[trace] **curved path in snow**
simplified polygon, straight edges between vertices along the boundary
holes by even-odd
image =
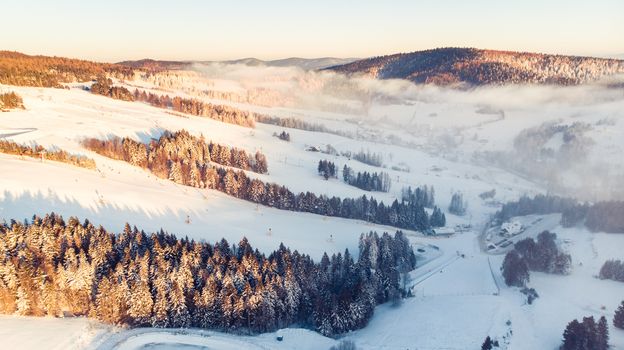
[[[171,329],[137,328],[104,335],[101,342],[95,341],[90,348],[97,350],[162,350],[166,349],[181,350],[204,350],[208,349],[229,350],[245,349],[254,350],[267,350],[298,349],[302,350],[327,349],[336,344],[336,340],[324,337],[313,331],[305,329],[290,328],[279,330],[273,333],[266,333],[254,336],[245,336],[200,329]],[[277,340],[277,336],[283,336],[282,342]]]
[[[0,138],[5,138],[19,135],[39,130],[36,128],[10,128],[8,129],[0,129]]]
[[[267,348],[255,345],[249,342],[238,340],[235,336],[227,335],[219,335],[215,333],[198,330],[180,330],[152,329],[140,328],[114,334],[103,343],[96,348],[99,350],[116,350],[163,349],[184,349],[188,350],[209,349],[221,349],[225,350],[246,349],[254,350]]]

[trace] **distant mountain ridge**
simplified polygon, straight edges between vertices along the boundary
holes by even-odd
[[[170,61],[147,59],[120,62],[117,64],[137,69],[160,70],[175,70],[188,69],[191,65],[196,64],[225,63],[223,64],[242,64],[250,66],[288,67],[298,67],[307,70],[314,70],[323,69],[328,67],[346,64],[358,60],[357,58],[343,58],[327,57],[307,59],[309,58],[290,57],[290,58],[271,60],[262,60],[255,58],[246,58],[234,60],[218,61]]]
[[[253,58],[247,58],[238,60],[222,61],[220,63],[229,63],[231,64],[236,63],[259,66],[290,67],[297,67],[308,70],[315,70],[340,65],[347,64],[359,59],[357,58],[339,58],[331,57],[313,58],[311,59],[296,57],[266,61]]]
[[[430,50],[396,54],[365,59],[325,68],[329,70],[350,75],[358,74],[379,79],[406,79],[417,83],[441,85],[466,84],[475,86],[484,85],[520,84],[528,83],[537,84],[576,85],[599,79],[606,76],[617,74],[624,74],[624,60],[518,52],[489,50],[483,50],[472,48],[439,48]]]
[[[139,60],[134,60],[122,61],[115,64],[129,67],[133,69],[144,69],[153,71],[172,70],[181,70],[187,68],[194,63],[191,61],[168,61],[162,60],[144,59]]]

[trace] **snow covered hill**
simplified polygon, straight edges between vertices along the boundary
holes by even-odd
[[[177,235],[212,242],[225,238],[236,243],[244,236],[263,253],[276,249],[281,242],[318,260],[324,252],[358,251],[358,236],[366,231],[394,232],[396,228],[355,220],[280,210],[237,199],[221,192],[179,185],[121,161],[106,158],[82,147],[83,138],[129,137],[146,143],[166,131],[187,130],[194,135],[251,152],[260,150],[268,157],[268,174],[246,173],[251,177],[284,185],[293,190],[345,197],[372,196],[387,203],[401,197],[402,187],[434,186],[436,204],[445,211],[448,226],[472,225],[464,232],[445,237],[430,237],[414,231],[405,232],[418,253],[418,266],[405,281],[415,295],[398,305],[380,305],[366,328],[343,335],[343,340],[352,340],[359,349],[477,349],[487,335],[499,340],[504,349],[556,349],[566,324],[573,319],[591,315],[612,318],[614,309],[624,296],[624,284],[595,278],[604,260],[623,257],[624,235],[592,233],[580,228],[565,229],[553,223],[563,249],[572,255],[573,271],[568,277],[532,273],[530,284],[541,296],[530,306],[518,289],[505,286],[500,271],[503,256],[482,252],[479,237],[485,223],[504,201],[552,190],[560,191],[590,182],[596,186],[583,197],[595,199],[618,195],[616,185],[624,172],[621,155],[624,150],[623,91],[602,86],[555,88],[508,87],[458,91],[408,85],[404,82],[369,82],[357,79],[346,82],[328,73],[299,73],[275,66],[278,78],[266,79],[266,67],[245,67],[242,72],[238,66],[218,73],[205,71],[159,75],[119,83],[125,86],[221,103],[280,117],[295,117],[311,123],[321,123],[336,133],[316,132],[258,123],[254,129],[187,115],[179,115],[138,102],[125,102],[91,94],[76,83],[69,89],[9,87],[23,97],[26,109],[0,114],[0,138],[26,144],[38,144],[94,158],[98,168],[94,171],[56,162],[0,154],[0,220],[23,220],[50,212],[87,219],[119,233],[127,222],[149,232],[163,229]],[[82,319],[57,319],[0,317],[0,336],[10,348],[139,349],[176,347],[183,349],[228,348],[269,349],[326,349],[339,342],[308,330],[290,328],[256,336],[241,336],[201,330],[125,330]],[[325,180],[317,172],[318,162],[324,159],[362,171],[389,173],[393,185],[389,192],[366,192],[336,179]],[[208,96],[201,87],[249,92],[264,89],[289,97],[269,105]],[[555,188],[547,178],[534,176],[513,164],[520,162],[560,167],[567,188]],[[385,167],[378,168],[339,154],[367,150],[382,154]],[[582,164],[559,161],[576,144],[568,145],[570,137],[586,140]],[[459,217],[446,212],[453,194],[461,191],[468,203],[467,215]],[[624,348],[624,331],[610,327],[612,348]],[[292,142],[284,142],[272,135],[287,130]],[[544,159],[524,159],[528,146]],[[310,148],[325,150],[329,144],[338,154],[313,153]],[[495,189],[492,199],[481,199],[478,195]],[[570,128],[575,123],[588,124],[587,128]],[[369,99],[361,97],[365,86]]]
[[[456,48],[448,47],[429,50],[396,54],[370,58],[328,68],[340,72],[350,74],[361,74],[382,79],[406,79],[419,83],[446,85],[462,83],[471,85],[508,84],[555,84],[568,85],[585,83],[605,76],[624,73],[624,62],[620,60],[588,57],[554,55],[520,52],[485,50],[470,48]]]

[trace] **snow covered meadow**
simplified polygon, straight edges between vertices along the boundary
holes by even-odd
[[[179,236],[213,243],[223,238],[236,243],[243,237],[263,252],[273,252],[281,243],[318,261],[324,253],[357,252],[359,235],[371,231],[394,233],[395,228],[357,220],[280,210],[235,198],[218,191],[180,185],[122,161],[110,159],[84,148],[80,141],[86,138],[128,137],[147,143],[166,131],[188,130],[190,134],[251,152],[262,151],[268,158],[268,174],[247,173],[251,177],[284,185],[294,191],[356,198],[369,194],[386,204],[401,198],[402,187],[434,186],[436,203],[445,213],[448,227],[470,224],[469,228],[448,237],[432,237],[416,231],[404,230],[414,249],[418,248],[417,267],[404,281],[415,296],[403,299],[399,305],[381,304],[366,327],[334,339],[300,328],[289,328],[252,337],[192,329],[123,329],[80,318],[55,319],[8,316],[0,317],[0,335],[6,348],[105,349],[328,349],[343,340],[353,341],[358,349],[478,349],[487,335],[499,340],[502,349],[557,349],[566,324],[574,318],[607,316],[608,321],[624,297],[624,283],[595,278],[605,260],[624,258],[624,234],[592,233],[582,227],[564,228],[551,219],[542,229],[557,233],[560,246],[572,256],[572,272],[564,277],[532,272],[529,284],[540,296],[531,306],[517,288],[506,286],[500,271],[503,255],[484,252],[480,243],[485,224],[503,203],[524,196],[554,191],[566,195],[578,190],[582,199],[619,199],[624,177],[624,111],[624,90],[601,84],[582,87],[491,87],[464,91],[414,85],[399,81],[378,82],[288,68],[216,65],[196,67],[194,72],[138,78],[119,84],[165,94],[186,96],[280,117],[295,117],[345,134],[314,132],[259,123],[253,129],[188,115],[181,116],[138,102],[126,102],[88,93],[77,83],[66,89],[9,87],[23,97],[25,109],[0,114],[0,139],[61,149],[95,159],[96,171],[50,161],[0,154],[0,219],[21,221],[51,212],[86,219],[113,232],[121,232],[126,222],[150,233],[161,229]],[[326,180],[317,173],[318,161],[327,160],[362,171],[385,171],[393,182],[389,192],[368,192],[344,183],[341,178]],[[364,164],[339,153],[369,150],[383,155],[383,169]],[[456,216],[446,210],[453,194],[460,191],[468,204],[466,215]],[[624,331],[610,327],[612,349],[624,348]],[[561,168],[561,174],[526,172],[537,164]],[[272,135],[287,130],[292,141],[282,141]],[[338,152],[331,154],[308,151],[313,147],[324,151],[329,144]],[[495,198],[483,199],[478,195],[495,189]],[[543,151],[537,159],[523,158],[534,150]],[[571,146],[566,132],[578,141]],[[568,127],[583,124],[582,132]]]

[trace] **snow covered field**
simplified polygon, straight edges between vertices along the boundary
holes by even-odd
[[[485,222],[498,207],[479,199],[478,194],[495,188],[497,202],[512,200],[524,194],[546,193],[545,186],[497,167],[470,163],[472,151],[511,149],[516,133],[549,120],[583,121],[594,123],[592,157],[613,163],[612,172],[622,171],[621,152],[624,148],[624,125],[621,121],[624,99],[619,95],[594,101],[570,102],[581,90],[557,91],[508,88],[466,93],[424,89],[411,96],[411,104],[374,104],[364,117],[297,107],[237,105],[281,116],[296,116],[340,130],[375,131],[384,135],[395,134],[424,147],[416,149],[288,128],[292,142],[284,143],[271,135],[285,129],[259,123],[254,130],[198,117],[180,118],[148,105],[114,100],[74,88],[69,90],[11,87],[23,97],[26,110],[0,114],[0,138],[59,148],[96,159],[97,170],[93,171],[53,162],[0,154],[0,220],[21,220],[54,211],[66,217],[75,216],[105,226],[108,230],[121,231],[126,221],[148,232],[162,229],[178,235],[211,242],[224,238],[233,243],[246,236],[252,245],[265,253],[276,249],[281,242],[318,260],[324,252],[358,251],[358,235],[369,230],[393,232],[397,229],[358,221],[268,208],[230,197],[220,192],[181,186],[123,162],[108,159],[85,149],[79,143],[85,137],[127,136],[146,142],[167,130],[185,129],[219,143],[239,147],[251,152],[261,150],[268,157],[269,173],[248,175],[288,186],[292,190],[347,197],[372,195],[336,179],[324,180],[315,172],[319,160],[330,159],[340,168],[346,163],[357,171],[376,171],[380,169],[341,157],[306,151],[306,147],[331,145],[339,151],[369,150],[382,153],[393,182],[390,192],[371,194],[387,203],[399,197],[402,186],[434,185],[437,204],[445,211],[453,192],[461,191],[468,202],[468,215],[459,217],[446,213],[448,226],[471,223],[474,230],[447,238],[426,237],[417,232],[406,232],[415,247],[426,247],[427,261],[410,274],[409,283],[415,296],[398,305],[380,305],[366,328],[344,335],[361,349],[477,349],[487,335],[495,337],[509,350],[557,349],[566,324],[574,318],[605,315],[609,320],[624,296],[624,284],[595,278],[604,260],[624,258],[624,235],[591,233],[583,229],[563,229],[553,219],[526,234],[537,235],[541,229],[552,228],[572,258],[573,271],[568,277],[531,273],[531,284],[541,296],[530,306],[517,289],[504,286],[499,269],[504,256],[482,253],[478,237]],[[28,318],[1,316],[0,337],[9,349],[99,349],[104,350],[173,349],[327,349],[339,342],[307,330],[293,328],[256,336],[240,336],[201,330],[122,330],[83,319]],[[624,331],[610,328],[613,349],[624,348]],[[437,142],[449,136],[455,145],[447,152]],[[504,118],[495,112],[483,113],[484,104],[490,109],[505,108]],[[401,163],[411,168],[409,173],[390,169]],[[597,124],[603,118],[616,120],[615,124]],[[178,93],[192,95],[192,90],[178,89]],[[547,147],[559,146],[553,137]],[[512,95],[519,95],[514,100],[503,100]]]
[[[484,168],[433,157],[423,152],[398,147],[357,141],[332,135],[290,129],[292,143],[282,142],[271,135],[282,128],[261,124],[251,129],[198,117],[180,118],[144,104],[118,101],[79,90],[18,88],[29,109],[4,114],[0,122],[0,134],[17,134],[6,138],[18,142],[39,144],[86,155],[96,160],[97,172],[52,162],[42,162],[1,154],[3,175],[0,179],[0,217],[21,219],[52,211],[66,215],[80,216],[105,225],[107,229],[120,231],[126,221],[147,231],[164,230],[198,239],[215,240],[223,238],[237,242],[245,235],[253,245],[268,251],[278,246],[280,242],[318,258],[326,251],[330,253],[348,249],[355,251],[360,233],[372,230],[392,232],[396,229],[350,220],[277,210],[260,206],[233,198],[216,191],[195,189],[159,179],[142,170],[119,161],[111,160],[82,148],[79,141],[87,137],[129,136],[146,142],[167,130],[185,129],[219,143],[240,147],[250,151],[260,150],[267,155],[269,168],[268,175],[248,174],[255,177],[285,185],[296,192],[303,191],[346,197],[358,197],[366,194],[388,203],[399,197],[403,186],[433,185],[436,191],[436,200],[442,208],[448,203],[453,192],[462,190],[468,199],[495,187],[500,199],[513,199],[521,194],[538,192],[535,185],[518,177],[494,168]],[[357,151],[364,149],[383,153],[387,159],[408,164],[413,172],[407,173],[386,169],[394,183],[389,193],[371,193],[347,185],[337,178],[326,181],[315,173],[319,159],[330,159],[340,167],[346,163],[357,171],[380,171],[374,167],[345,158],[304,151],[307,145],[316,145],[320,140],[342,151]],[[448,217],[449,225],[472,219],[479,221],[493,210],[479,201],[470,202],[471,214],[465,218]],[[190,224],[185,223],[188,214]],[[431,171],[434,167],[442,170]]]

